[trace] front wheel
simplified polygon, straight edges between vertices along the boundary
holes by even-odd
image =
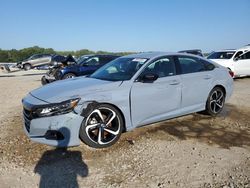
[[[64,79],[75,78],[76,76],[76,75],[72,73],[68,73],[64,75],[62,79]]]
[[[26,70],[26,71],[31,69],[32,67],[29,63],[25,63],[27,64],[24,64],[23,68],[24,66],[24,70]]]
[[[41,79],[42,86],[43,85],[45,85],[49,83],[45,76],[44,75]]]
[[[80,137],[83,142],[91,147],[98,148],[105,148],[110,146],[117,142],[123,130],[124,125],[122,117],[120,113],[117,109],[110,105],[105,104],[101,104],[91,111],[88,116],[84,119],[80,128],[80,134],[79,132]]]
[[[214,88],[213,88],[209,95],[209,96],[206,103],[206,108],[205,112],[210,115],[213,116],[215,116],[219,114],[222,110],[224,106],[225,100],[225,94],[221,87],[216,87]]]

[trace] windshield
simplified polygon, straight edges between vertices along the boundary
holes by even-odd
[[[37,55],[33,55],[31,56],[26,60],[32,60],[32,59],[36,58]]]
[[[137,71],[141,68],[143,64],[145,64],[148,59],[142,58],[130,58],[122,57],[117,59],[116,59],[105,65],[99,69],[91,75],[89,76],[92,78],[111,81],[119,81],[130,80]]]
[[[210,59],[231,59],[235,52],[236,51],[228,51],[224,52],[214,52],[210,54],[207,58]]]
[[[88,55],[84,55],[80,57],[76,60],[77,64],[80,64],[86,61],[90,56]]]

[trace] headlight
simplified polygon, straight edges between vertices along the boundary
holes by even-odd
[[[62,102],[61,103],[51,104],[47,106],[41,107],[35,110],[33,113],[36,117],[40,117],[49,116],[58,115],[68,113],[72,111],[79,101],[81,99],[77,98],[79,99],[73,99]]]

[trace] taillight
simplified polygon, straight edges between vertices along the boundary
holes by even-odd
[[[229,73],[232,78],[234,77],[234,72],[230,70],[229,69]]]

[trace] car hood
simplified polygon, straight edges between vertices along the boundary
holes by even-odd
[[[58,103],[67,100],[75,98],[81,98],[89,94],[96,94],[97,92],[101,92],[111,90],[117,87],[121,84],[121,81],[114,82],[84,77],[78,77],[76,78],[63,80],[54,82],[41,87],[30,92],[30,94],[34,97],[46,102],[51,103]]]
[[[226,67],[230,66],[231,60],[229,59],[210,59],[211,61],[216,62],[216,63]]]

